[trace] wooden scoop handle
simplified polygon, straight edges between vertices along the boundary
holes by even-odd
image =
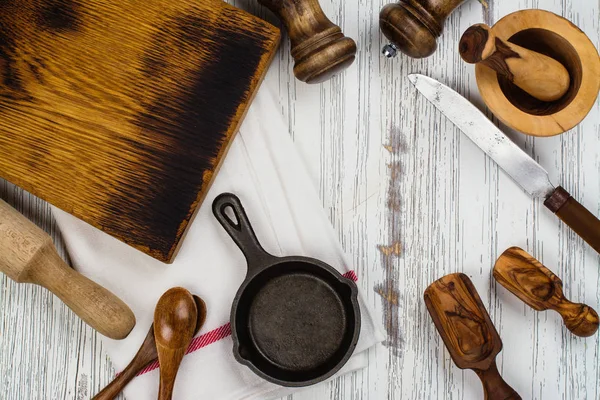
[[[563,293],[563,283],[557,276],[533,257],[523,250],[517,247],[512,247],[504,252],[497,261],[493,272],[494,278],[503,286],[535,310],[540,311],[551,309],[557,311],[562,317],[566,326],[573,334],[583,337],[591,336],[598,330],[599,318],[595,310],[584,304],[577,304],[566,299]]]
[[[0,270],[16,282],[38,284],[48,289],[58,297],[85,322],[102,334],[113,339],[124,339],[135,326],[135,316],[125,303],[109,291],[69,267],[58,255],[49,235],[0,199]]]
[[[522,400],[521,396],[509,385],[504,381],[497,368],[495,359],[487,370],[474,370],[482,382],[484,393],[484,400]]]
[[[490,27],[484,24],[476,24],[467,29],[460,40],[459,47],[460,54],[464,61],[472,64],[481,63],[491,68],[499,74],[504,76],[516,85],[539,100],[549,102],[558,100],[568,91],[570,84],[569,73],[561,63],[549,57],[503,40],[495,36]]]

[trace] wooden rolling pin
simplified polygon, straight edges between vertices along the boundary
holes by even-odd
[[[561,63],[549,57],[505,41],[495,36],[490,27],[484,24],[476,24],[467,29],[460,40],[459,47],[460,54],[464,61],[472,64],[481,63],[491,68],[499,74],[504,76],[517,86],[532,96],[542,101],[549,102],[558,100],[568,91],[570,83],[569,73]]]
[[[502,341],[491,320],[472,282],[465,274],[455,273],[443,277],[430,285],[425,291],[424,298],[428,311],[454,362],[460,369],[472,369],[478,376],[482,382],[485,400],[522,400],[516,391],[506,383],[499,373],[496,363],[496,356],[502,349]]]
[[[493,275],[498,282],[528,305],[535,310],[540,311],[551,309],[557,311],[562,317],[566,326],[573,334],[583,337],[592,336],[599,328],[599,317],[595,310],[585,304],[573,303],[564,297],[562,280],[544,266],[536,259],[520,248],[512,247],[504,252],[495,264]]]
[[[40,285],[51,291],[89,325],[105,336],[115,339],[124,339],[135,326],[135,316],[126,304],[109,291],[70,268],[59,256],[49,235],[6,203],[0,199],[0,270],[17,283],[31,283]]]

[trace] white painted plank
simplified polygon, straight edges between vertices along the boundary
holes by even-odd
[[[520,244],[563,278],[567,296],[600,307],[600,257],[538,203],[530,199],[412,88],[405,77],[410,72],[424,73],[446,82],[484,109],[474,81],[473,67],[462,63],[455,49],[462,32],[474,22],[492,22],[518,9],[542,7],[571,19],[599,46],[600,42],[599,3],[586,0],[491,0],[487,11],[473,0],[460,7],[449,19],[435,55],[425,60],[413,60],[401,55],[392,61],[380,57],[379,48],[386,42],[378,29],[378,14],[385,1],[321,0],[324,11],[359,43],[356,63],[343,75],[321,85],[308,86],[293,79],[289,42],[285,36],[268,78],[279,93],[281,107],[298,148],[304,157],[329,216],[360,277],[360,284],[377,316],[390,330],[387,345],[369,353],[369,368],[288,397],[292,400],[325,399],[480,399],[482,389],[474,373],[455,368],[424,307],[421,295],[429,283],[445,274],[462,270],[473,279],[504,341],[504,350],[497,359],[506,379],[527,399],[600,399],[600,343],[597,335],[587,339],[574,338],[563,326],[557,314],[533,312],[491,279],[490,270],[496,258],[507,247]],[[88,399],[108,382],[114,373],[95,333],[43,288],[15,284],[4,276],[0,277],[0,399]],[[598,101],[586,120],[570,133],[549,139],[534,139],[506,129],[512,138],[547,168],[554,182],[562,184],[594,213],[600,216],[600,108]],[[8,200],[51,233],[63,251],[59,235],[45,204],[9,184],[1,183],[0,197]],[[233,3],[277,24],[275,16],[253,2],[237,1]]]

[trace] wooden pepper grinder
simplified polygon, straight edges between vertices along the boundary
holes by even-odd
[[[467,29],[460,40],[459,47],[460,54],[464,61],[471,64],[481,63],[492,69],[537,99],[548,102],[557,100],[564,96],[569,89],[570,79],[567,69],[559,62],[549,57],[503,40],[495,36],[490,27],[484,24],[476,24]]]
[[[299,80],[309,83],[319,83],[327,80],[353,63],[357,48],[353,39],[347,37],[341,32],[341,28],[328,19],[317,0],[258,0],[260,4],[264,5],[277,15],[285,25],[291,41],[291,54],[295,61],[294,74]]]
[[[437,38],[441,35],[445,21],[450,14],[466,0],[401,0],[397,3],[385,5],[382,9],[379,17],[381,30],[392,43],[385,46],[382,51],[385,56],[389,58],[395,57],[398,49],[412,58],[423,58],[432,55],[437,47]]]

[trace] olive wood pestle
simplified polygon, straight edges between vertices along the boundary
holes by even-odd
[[[583,337],[592,336],[599,328],[599,317],[595,310],[584,304],[571,303],[563,294],[563,284],[560,278],[553,273],[532,256],[520,248],[512,247],[504,252],[496,262],[493,272],[494,278],[503,286],[533,309],[539,311],[551,309],[557,311],[563,319],[566,326],[573,334]]]
[[[570,83],[569,73],[561,63],[545,55],[527,49],[496,37],[489,26],[482,24],[476,24],[467,29],[460,40],[459,47],[460,54],[464,61],[472,64],[481,63],[492,69],[532,96],[542,101],[549,102],[558,100],[568,91]]]
[[[147,366],[151,363],[156,361],[158,356],[154,334],[154,324],[152,324],[143,343],[134,357],[124,370],[119,374],[103,389],[92,398],[92,400],[113,400],[135,376]],[[204,324],[207,315],[206,304],[200,297],[193,295],[196,305],[198,311],[195,331],[194,335],[198,333]]]
[[[154,316],[154,335],[160,368],[160,379],[158,400],[171,400],[176,377],[180,364],[191,341],[195,331],[198,314],[196,303],[190,292],[183,288],[177,287],[169,290],[162,295],[157,304]]]
[[[521,398],[512,387],[507,384],[499,373],[496,363],[496,356],[502,349],[502,342],[472,282],[465,274],[455,273],[443,277],[430,285],[425,291],[424,298],[428,311],[454,362],[461,369],[472,369],[478,376],[482,382],[485,398],[491,400],[520,400]]]
[[[433,54],[437,48],[437,39],[442,33],[445,22],[449,15],[466,0],[401,0],[397,3],[389,4],[381,9],[379,17],[380,29],[391,43],[383,47],[383,54],[390,58],[396,56],[397,49],[413,58],[424,58]]]
[[[135,316],[129,307],[111,292],[77,272],[66,264],[58,254],[49,235],[5,202],[0,199],[0,271],[16,282],[38,284],[49,290],[58,297],[85,322],[100,333],[112,339],[124,339],[135,326]]]
[[[309,83],[319,83],[327,80],[353,63],[357,48],[353,39],[347,37],[341,32],[341,28],[330,21],[324,13],[318,0],[258,0],[260,4],[264,5],[279,17],[286,27],[291,41],[291,54],[295,61],[294,74],[299,80]]]

